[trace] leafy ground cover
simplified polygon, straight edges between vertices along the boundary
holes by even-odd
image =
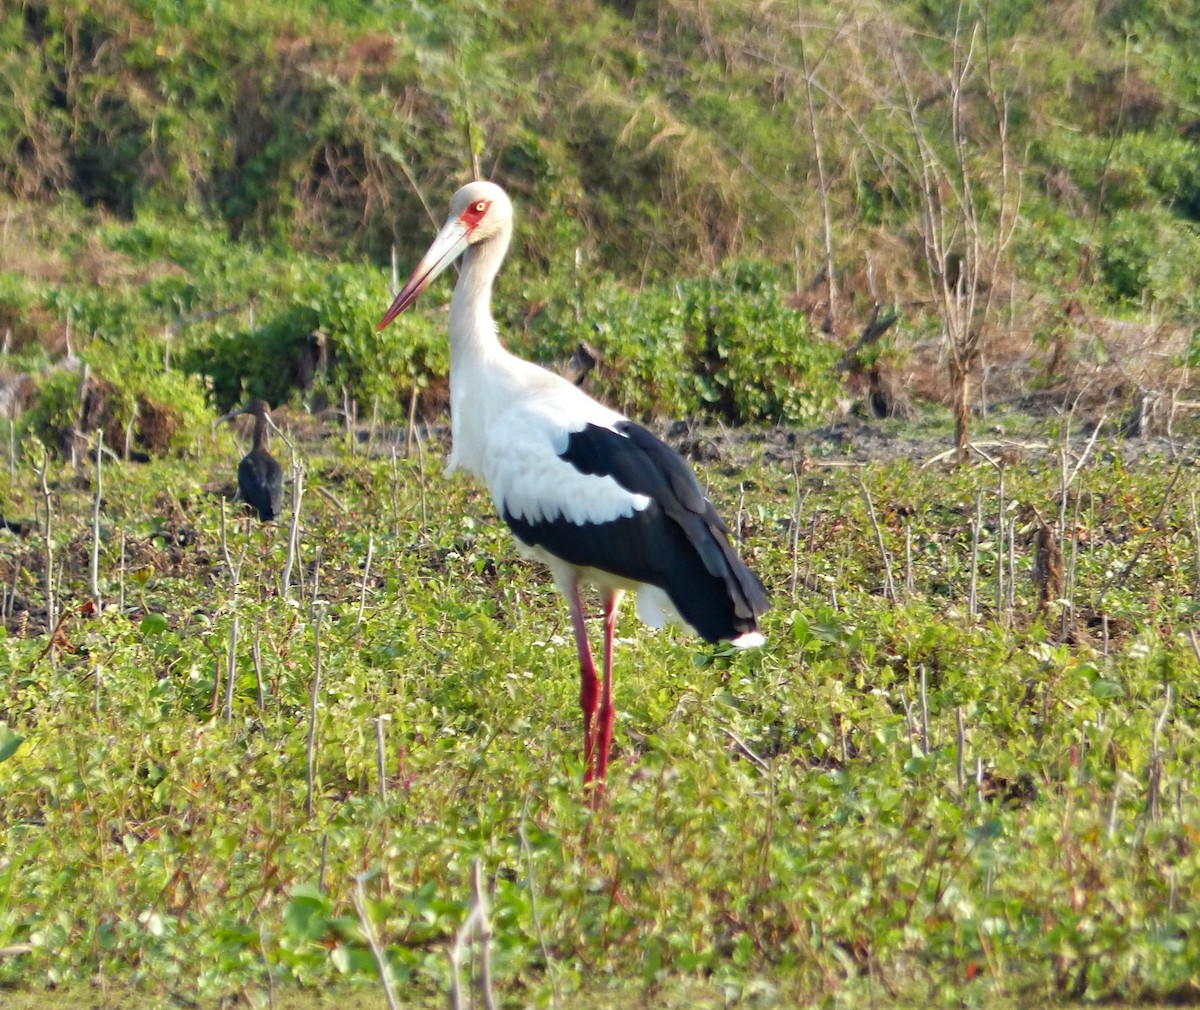
[[[438,439],[417,445],[306,443],[299,556],[284,590],[287,527],[265,530],[220,507],[239,453],[225,434],[190,459],[104,465],[97,526],[94,470],[63,465],[18,457],[5,469],[6,519],[28,522],[24,537],[5,531],[0,804],[0,984],[212,1000],[239,995],[259,1006],[300,988],[347,984],[380,1001],[371,930],[403,1005],[443,1002],[452,980],[450,949],[475,904],[475,865],[490,909],[492,986],[503,1005],[671,1005],[681,999],[763,1006],[875,1004],[1192,998],[1197,978],[1196,650],[1192,629],[1198,578],[1194,459],[1166,444],[1132,462],[1110,437],[1013,438],[987,463],[951,471],[907,457],[859,465],[832,441],[767,430],[740,440],[681,438],[718,452],[700,471],[773,595],[766,649],[735,654],[621,618],[615,759],[609,800],[594,814],[581,797],[576,672],[565,609],[537,570],[518,561],[483,492],[438,474]],[[1059,544],[1061,577],[1032,575],[1047,541]],[[47,634],[46,584],[61,618]],[[462,975],[482,965],[477,942]]]

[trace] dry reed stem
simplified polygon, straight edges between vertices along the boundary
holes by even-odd
[[[380,978],[390,1010],[399,1010],[399,1005],[392,985],[385,952],[378,939],[370,917],[363,888],[363,875],[355,875],[355,889],[352,898],[363,931],[378,967]]]

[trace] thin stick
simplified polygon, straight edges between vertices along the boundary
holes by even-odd
[[[102,609],[102,603],[100,595],[99,582],[100,511],[101,509],[103,429],[97,429],[97,439],[95,465],[95,491],[93,507],[93,535],[91,559],[91,579],[92,597],[98,614]]]
[[[1013,621],[1015,616],[1015,597],[1016,575],[1015,552],[1015,536],[1016,520],[1015,516],[1009,524],[1008,551],[1009,578],[1008,583],[1008,621],[1010,625]]]
[[[1106,828],[1106,836],[1110,841],[1116,833],[1116,822],[1122,783],[1121,779],[1118,777],[1115,782],[1111,799]]]
[[[419,432],[415,432],[415,439],[418,451],[419,483],[420,499],[422,522],[422,533],[424,533],[428,523],[426,497],[426,484],[425,461],[422,439]]]
[[[793,462],[793,478],[797,489],[793,501],[791,540],[791,551],[792,569],[790,583],[790,591],[792,599],[796,598],[799,574],[799,553],[798,549],[801,517],[803,508],[810,493],[806,490],[802,499],[799,494],[799,475]]]
[[[892,574],[891,560],[876,515],[871,496],[860,474],[856,474],[868,508],[870,520],[876,536],[877,542],[883,561],[885,573],[884,593],[887,599],[894,603],[898,600]]]
[[[904,691],[900,689],[899,693],[901,704],[905,714],[905,726],[907,727],[909,735],[910,748],[915,744],[912,717],[912,707],[908,701]]]
[[[405,454],[406,458],[410,457],[413,442],[415,435],[415,419],[418,402],[418,388],[415,382],[411,393],[409,406],[405,445]]]
[[[226,516],[225,499],[221,498],[221,544],[223,556],[230,577],[231,587],[231,603],[232,613],[229,645],[224,717],[227,723],[231,721],[234,688],[237,670],[237,650],[240,622],[239,596],[240,574],[245,557],[246,547],[244,543],[237,564],[233,563],[229,550],[226,532]]]
[[[1107,417],[1107,413],[1102,413],[1100,420],[1097,423],[1086,445],[1084,450],[1076,464],[1066,483],[1066,487],[1070,487],[1078,476],[1088,457],[1097,439],[1103,424]]]
[[[911,596],[915,594],[915,589],[913,569],[912,542],[912,532],[911,523],[905,523],[905,585],[906,593]]]
[[[124,613],[125,607],[125,582],[127,549],[126,551],[127,541],[126,531],[122,530],[121,535],[118,591],[118,609],[120,613]]]
[[[972,546],[968,602],[969,610],[969,616],[974,620],[978,615],[978,567],[980,534],[983,520],[982,491],[978,491],[976,499],[976,513],[972,528]]]
[[[306,797],[305,806],[306,818],[311,820],[313,815],[316,750],[316,726],[321,674],[321,646],[320,633],[324,610],[320,609],[313,617],[314,647],[314,673],[310,698],[309,723],[306,748]]]
[[[805,43],[805,34],[802,29],[797,32],[805,89],[805,96],[810,135],[813,142],[818,181],[818,189],[822,218],[822,230],[825,252],[825,269],[827,286],[829,331],[834,333],[838,316],[838,293],[836,272],[834,262],[834,248],[829,195],[829,183],[824,164],[822,141],[813,96],[814,87],[813,74],[810,68]]]
[[[385,715],[381,715],[374,718],[376,728],[377,748],[377,765],[379,780],[380,797],[382,802],[386,803],[387,799],[386,751],[385,744],[384,723],[389,717]]]
[[[334,505],[341,512],[345,514],[348,510],[347,506],[331,491],[319,485],[314,485],[313,490]]]
[[[19,581],[22,566],[18,565],[13,565],[12,579],[5,613],[4,615],[6,622],[11,619],[15,605],[16,599],[16,591]]]
[[[399,1010],[399,1005],[392,986],[385,953],[378,940],[369,913],[363,888],[363,875],[356,875],[353,900],[363,931],[378,967],[381,981],[390,1010]]]
[[[561,994],[553,960],[546,942],[540,919],[532,853],[526,831],[527,813],[529,801],[528,792],[524,799],[518,830],[522,852],[525,858],[527,878],[529,887],[531,911],[538,940],[552,985],[555,1010],[561,1006]]]
[[[1155,723],[1152,736],[1152,750],[1156,752],[1159,750],[1159,743],[1167,721],[1171,709],[1173,698],[1173,688],[1171,684],[1167,684],[1165,690],[1165,696],[1162,710],[1158,718]]]
[[[1200,641],[1198,641],[1196,633],[1194,629],[1189,627],[1188,631],[1189,641],[1193,650],[1193,652],[1199,664],[1200,662]]]
[[[747,743],[735,732],[727,727],[722,727],[723,731],[752,762],[764,773],[770,774],[771,768],[769,764],[753,751]]]
[[[1200,595],[1200,518],[1197,513],[1196,494],[1193,490],[1190,495],[1190,510],[1192,529],[1192,550],[1195,557],[1197,572],[1197,580],[1194,592]]]
[[[361,625],[364,615],[368,582],[373,554],[373,535],[369,535],[368,546],[368,550],[365,562],[360,595],[360,605],[356,622],[356,627]]]
[[[473,869],[475,901],[466,919],[458,931],[450,951],[451,971],[451,1005],[454,1010],[462,1010],[462,998],[460,973],[467,945],[475,935],[479,937],[481,948],[481,984],[485,1006],[489,1010],[495,1010],[495,1000],[491,989],[490,942],[493,934],[488,915],[487,903],[482,884],[481,862],[476,858]]]
[[[815,540],[819,517],[815,513],[810,524],[807,545],[807,562],[804,583],[805,591],[811,591],[815,575],[814,567],[815,559]]]
[[[275,1010],[275,983],[274,974],[269,960],[267,956],[265,931],[262,920],[260,919],[258,928],[260,944],[260,949],[266,973],[268,985],[268,1010]]]
[[[996,612],[997,618],[1001,619],[1005,612],[1005,533],[1004,509],[1005,499],[1004,477],[1006,473],[1002,464],[998,468],[999,475],[998,482],[998,498],[997,515],[998,521],[996,547]]]
[[[929,715],[926,666],[922,663],[919,668],[920,678],[920,685],[921,727],[923,753],[927,756],[930,752]]]
[[[80,370],[80,380],[78,388],[77,399],[79,405],[78,414],[79,421],[73,426],[69,434],[70,454],[70,462],[72,469],[78,465],[78,459],[80,427],[83,417],[83,406],[86,394],[89,388],[90,380],[90,365],[85,361]],[[67,343],[69,357],[71,355],[69,337]]]
[[[351,455],[356,454],[355,435],[354,430],[355,426],[352,414],[352,403],[347,386],[343,384],[341,388],[342,398],[342,408],[347,446]]]
[[[45,521],[45,577],[47,629],[54,629],[57,625],[54,592],[53,565],[52,522],[51,492],[47,482],[47,469],[50,455],[44,449],[40,475],[41,489],[46,512]]]
[[[281,595],[288,599],[290,592],[291,574],[296,557],[299,552],[299,539],[301,502],[304,490],[303,486],[304,470],[293,462],[293,505],[291,522],[289,530],[288,550],[281,578]]]
[[[1071,547],[1066,574],[1067,594],[1067,606],[1064,610],[1062,624],[1062,637],[1066,639],[1068,631],[1074,629],[1076,608],[1075,599],[1077,580],[1077,572],[1079,516],[1082,494],[1077,494],[1075,498],[1073,517],[1071,523]]]
[[[261,627],[256,627],[255,634],[252,645],[252,656],[256,681],[256,690],[257,708],[260,714],[264,711],[265,703],[262,669],[261,640]]]
[[[305,809],[307,818],[311,819],[313,815],[316,748],[316,729],[321,677],[321,627],[326,608],[317,604],[319,577],[320,554],[319,549],[314,563],[313,588],[313,598],[310,608],[310,623],[313,629],[314,641],[314,673],[310,701],[309,724],[306,749],[306,781],[307,787]]]
[[[1163,708],[1153,728],[1150,762],[1147,774],[1147,813],[1151,820],[1157,822],[1161,816],[1161,805],[1163,762],[1163,757],[1160,747],[1160,741],[1171,709],[1173,697],[1172,685],[1168,683],[1165,688],[1165,696]]]
[[[1059,445],[1060,485],[1060,498],[1059,529],[1065,531],[1066,525],[1068,502],[1069,480],[1067,472],[1067,449],[1069,442],[1071,417],[1068,413],[1065,423],[1065,429]]]
[[[397,448],[394,442],[391,447],[391,470],[392,474],[391,489],[391,500],[393,523],[393,536],[399,536],[398,486],[399,482],[397,456]]]
[[[481,985],[486,1010],[496,1010],[491,975],[491,941],[494,936],[488,913],[487,901],[483,886],[481,861],[476,857],[473,868],[474,892],[477,907],[481,910],[480,915],[479,931],[481,951]]]
[[[965,798],[965,758],[966,742],[964,721],[962,707],[958,706],[956,710],[957,742],[957,753],[956,770],[958,791],[960,798]]]

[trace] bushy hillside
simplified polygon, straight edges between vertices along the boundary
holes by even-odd
[[[897,4],[476,0],[439,4],[258,0],[249,4],[163,0],[29,0],[0,13],[0,75],[12,99],[0,104],[0,179],[5,195],[5,247],[0,252],[0,320],[17,342],[61,347],[71,305],[82,339],[155,335],[170,324],[207,360],[229,341],[259,345],[264,324],[297,348],[319,324],[350,368],[332,382],[357,399],[405,402],[405,384],[435,382],[441,358],[405,351],[395,387],[369,388],[378,361],[357,361],[368,316],[378,311],[392,246],[411,264],[455,187],[477,172],[513,190],[521,214],[516,255],[498,294],[511,329],[544,357],[562,350],[569,321],[584,318],[580,282],[634,286],[712,273],[735,258],[769,260],[812,321],[848,339],[876,300],[901,304],[910,336],[945,323],[947,297],[988,290],[987,302],[964,313],[963,333],[1002,313],[1048,341],[1046,315],[1075,300],[1105,314],[1145,311],[1186,320],[1194,311],[1200,258],[1200,71],[1189,53],[1200,19],[1187,5],[1047,3]],[[632,320],[601,316],[587,323],[613,334]],[[667,388],[643,406],[673,409],[678,398]],[[217,374],[218,398],[241,394]],[[179,250],[199,234],[203,256]],[[247,367],[241,360],[214,364],[217,373]],[[329,287],[347,294],[331,313]],[[259,373],[238,380],[262,387]],[[624,360],[620,343],[603,349]]]

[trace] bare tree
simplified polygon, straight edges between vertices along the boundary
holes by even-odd
[[[890,49],[903,94],[911,141],[915,146],[915,161],[907,167],[917,184],[924,263],[933,301],[941,314],[959,463],[966,459],[972,398],[971,385],[988,333],[994,308],[995,278],[1019,220],[1022,181],[1010,155],[1008,97],[997,84],[985,13],[976,3],[963,1],[959,6],[945,83],[950,123],[949,150],[941,153],[934,141],[934,129],[926,120],[898,47]],[[985,149],[970,132],[988,126],[995,130],[996,145]],[[981,94],[985,101],[968,105],[968,99]]]

